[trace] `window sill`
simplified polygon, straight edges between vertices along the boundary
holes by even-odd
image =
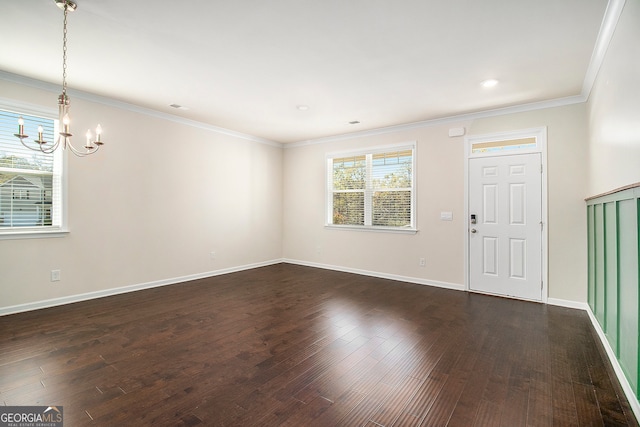
[[[64,237],[69,234],[69,230],[63,229],[56,229],[44,230],[30,229],[28,230],[22,230],[0,231],[0,240],[34,239],[49,238],[57,238]]]
[[[336,225],[326,224],[324,229],[341,230],[355,231],[366,232],[380,232],[384,233],[407,234],[415,234],[419,231],[415,228],[380,227],[357,226],[341,225]]]

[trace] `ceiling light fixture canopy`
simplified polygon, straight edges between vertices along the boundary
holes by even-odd
[[[67,13],[77,10],[77,4],[71,0],[54,0],[57,6],[64,11],[63,32],[63,69],[62,92],[58,97],[59,125],[60,129],[58,137],[53,145],[48,146],[49,142],[44,140],[42,126],[38,126],[38,139],[33,141],[39,145],[33,148],[26,144],[24,140],[29,137],[24,132],[24,119],[19,116],[18,123],[18,133],[13,135],[18,137],[23,145],[28,148],[35,151],[40,151],[48,154],[52,153],[60,146],[64,149],[69,148],[71,152],[77,156],[82,157],[95,153],[103,144],[101,140],[102,129],[99,123],[95,129],[96,139],[92,140],[93,136],[90,130],[87,130],[86,137],[85,151],[75,148],[71,143],[72,134],[70,128],[70,118],[69,114],[70,104],[70,100],[67,94],[67,84],[66,80],[67,74]]]

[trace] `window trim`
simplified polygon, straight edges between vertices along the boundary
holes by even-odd
[[[60,226],[46,226],[34,227],[14,228],[7,230],[0,229],[0,240],[34,239],[41,238],[56,238],[63,237],[69,234],[68,221],[68,166],[66,150],[59,149],[56,155],[60,156],[61,177],[60,188],[61,193],[60,202]],[[58,113],[55,109],[18,101],[12,99],[0,97],[0,109],[20,114],[36,116],[55,121],[58,121]]]
[[[405,234],[414,234],[418,233],[417,222],[417,141],[410,141],[408,142],[388,145],[374,146],[356,150],[350,150],[325,153],[325,177],[324,228],[332,230],[344,230],[364,232],[375,232]],[[402,151],[404,150],[412,150],[412,176],[411,199],[411,226],[403,227],[397,227],[366,225],[355,225],[333,224],[331,220],[333,214],[332,203],[333,192],[331,191],[330,184],[333,174],[331,166],[332,159],[336,158],[354,156],[366,156],[395,151]],[[367,174],[369,174],[371,165],[367,163]],[[365,211],[367,208],[367,203],[365,199]],[[371,190],[365,189],[365,194]]]

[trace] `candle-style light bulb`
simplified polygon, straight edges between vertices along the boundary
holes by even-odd
[[[18,120],[19,127],[18,134],[22,135],[24,132],[24,120],[21,115]]]
[[[70,131],[70,119],[68,113],[67,113],[63,116],[62,120],[63,124],[63,132],[61,132],[61,135],[65,137],[65,138],[71,136]]]
[[[14,135],[22,139],[23,138],[27,137],[26,136],[24,133],[24,120],[21,115],[20,117],[19,115],[18,122],[18,133]]]
[[[96,128],[96,141],[99,142],[101,141],[101,138],[102,128],[100,124],[98,124]]]
[[[43,130],[44,130],[42,125],[39,125],[38,128],[38,141],[43,142]]]

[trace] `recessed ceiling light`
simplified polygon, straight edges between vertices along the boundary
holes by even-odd
[[[498,80],[494,79],[488,79],[481,82],[481,86],[484,88],[490,88],[494,87],[499,83]]]
[[[306,111],[310,109],[310,107],[308,105],[300,104],[301,105],[297,105],[296,108],[301,111]]]
[[[188,110],[188,107],[183,106],[178,104],[170,104],[169,106],[176,109],[183,110]]]

